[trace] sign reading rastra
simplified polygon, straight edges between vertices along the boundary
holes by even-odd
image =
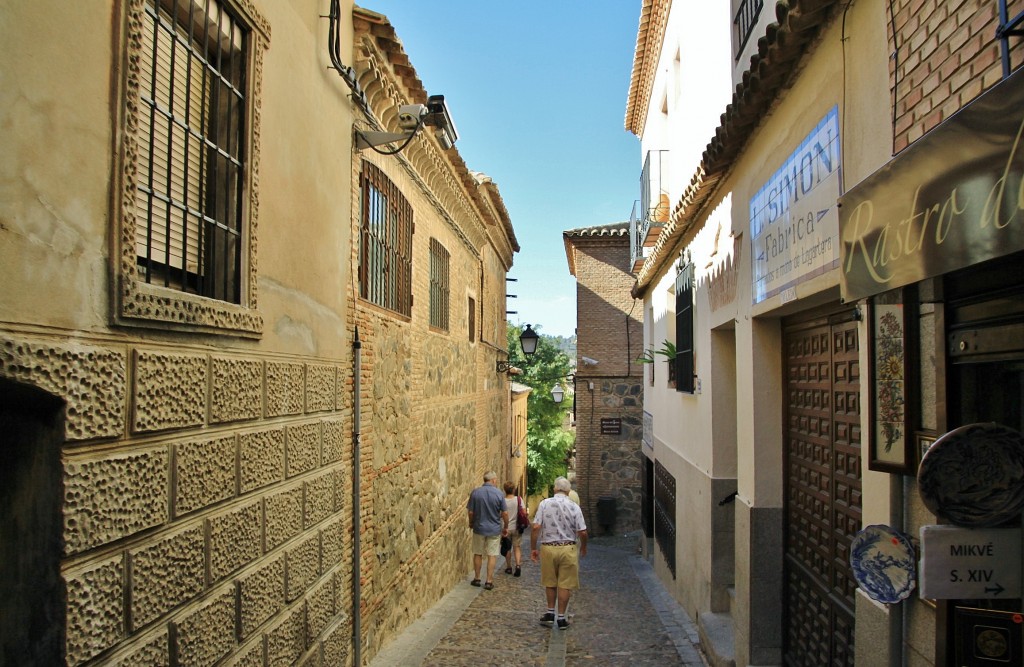
[[[841,293],[845,302],[859,299],[1024,249],[1024,147],[1020,146],[1024,127],[1024,72],[1020,69],[912,145],[907,150],[840,198]]]

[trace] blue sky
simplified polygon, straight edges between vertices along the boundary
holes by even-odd
[[[641,4],[641,0],[550,0],[546,2],[498,0],[364,0],[358,4],[388,16],[428,93],[444,95],[461,138],[456,145],[468,168],[488,174],[499,187],[521,247],[509,275],[519,280],[509,284],[508,310],[519,311],[508,318],[515,323],[540,325],[542,333],[567,336],[574,333],[576,316],[575,280],[569,273],[562,238],[562,230],[628,220],[633,201],[639,197],[640,152],[638,139],[624,129],[624,118]]]

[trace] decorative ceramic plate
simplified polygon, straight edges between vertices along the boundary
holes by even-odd
[[[963,527],[991,527],[1000,525],[1019,517],[1024,507],[1024,436],[1016,430],[994,423],[977,423],[963,426],[953,430],[937,439],[923,457],[918,472],[918,486],[924,505],[935,514]]]
[[[860,587],[871,599],[888,604],[896,603],[908,597],[916,586],[916,559],[914,547],[906,535],[892,528],[882,525],[871,525],[863,529],[854,537],[851,547],[850,565]]]

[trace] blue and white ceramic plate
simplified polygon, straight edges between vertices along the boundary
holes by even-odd
[[[977,423],[963,426],[953,430],[937,439],[924,455],[918,469],[918,485],[922,500],[930,511],[961,527],[992,527],[1019,518],[1024,507],[1024,436],[1014,429],[994,423]]]
[[[871,525],[858,532],[851,545],[850,563],[854,576],[860,587],[871,599],[888,604],[896,603],[908,597],[916,586],[916,560],[915,551],[909,537],[903,533],[884,525]]]

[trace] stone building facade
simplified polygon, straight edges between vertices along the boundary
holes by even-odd
[[[643,366],[635,360],[642,354],[642,311],[628,294],[632,281],[628,264],[629,237],[627,223],[614,223],[562,232],[570,273],[577,279],[577,354],[575,379],[576,485],[591,535],[634,531],[640,529],[643,464],[641,445],[643,426],[642,420]]]
[[[510,448],[510,458],[504,479],[512,482],[517,487],[517,493],[525,498],[527,494],[527,458],[528,442],[527,435],[528,401],[532,388],[517,382],[511,382]]]
[[[0,662],[74,665],[345,664],[370,657],[389,636],[453,586],[467,569],[464,499],[485,469],[503,469],[508,459],[509,389],[493,368],[503,349],[504,276],[518,247],[498,190],[425,132],[404,156],[371,158],[356,149],[352,128],[371,122],[395,131],[395,105],[425,102],[425,93],[400,48],[374,52],[372,31],[383,30],[389,47],[401,46],[385,18],[341,3],[220,0],[202,3],[133,0],[80,6],[48,1],[6,6],[0,57],[6,63],[0,115],[6,138],[0,223],[0,414],[5,461],[1,511]],[[369,160],[393,179],[415,208],[410,315],[400,319],[360,298],[360,169]],[[430,327],[431,238],[439,239],[450,255],[452,296],[448,334]]]
[[[933,442],[957,443],[957,430],[975,424],[1004,433],[1024,431],[1019,405],[1024,317],[1021,152],[1024,46],[1011,23],[1022,3],[804,0],[691,4],[643,0],[625,123],[649,152],[670,151],[674,170],[663,187],[671,207],[664,221],[649,215],[634,230],[635,296],[644,300],[646,345],[668,337],[689,344],[693,383],[686,388],[644,384],[655,473],[655,571],[697,622],[704,650],[712,664],[938,665],[1011,663],[1020,655],[1021,598],[997,589],[936,589],[951,573],[926,572],[928,527],[956,522],[930,494],[927,462]],[[968,466],[936,483],[969,506],[983,506],[998,493],[999,483],[972,477]],[[991,434],[961,444],[964,457],[988,456]],[[873,581],[870,568],[891,556],[900,574]],[[1020,555],[1012,551],[999,560],[1010,571],[1020,571]],[[898,555],[874,553],[875,539],[898,546]],[[981,539],[975,527],[960,525],[959,540]],[[995,464],[998,476],[1018,467]]]
[[[389,205],[404,198],[412,215],[410,286],[413,299],[406,312],[383,296],[375,297],[362,270],[354,277],[351,305],[362,346],[363,427],[362,432],[362,474],[363,538],[367,544],[363,566],[363,599],[367,649],[372,653],[458,583],[466,572],[470,533],[466,529],[465,499],[489,469],[503,474],[513,463],[511,417],[514,393],[505,373],[495,373],[495,362],[505,357],[505,277],[518,248],[505,207],[495,185],[483,174],[468,172],[455,151],[443,151],[434,141],[418,140],[396,157],[363,150],[353,162],[352,235],[353,266],[375,261],[364,252],[372,203],[366,188],[387,190]],[[411,67],[395,30],[381,14],[357,8],[354,15],[355,67],[375,116],[390,121],[403,100],[424,100],[428,95]],[[360,176],[375,172],[373,183]]]

